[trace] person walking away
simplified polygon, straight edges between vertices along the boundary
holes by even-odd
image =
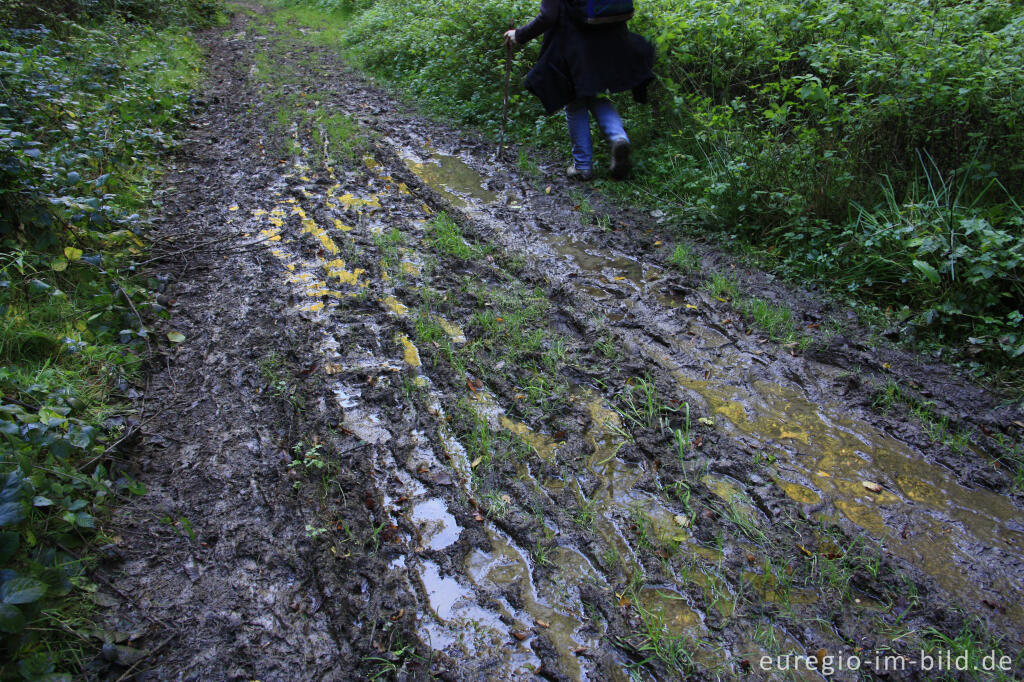
[[[610,146],[611,163],[610,174],[617,179],[625,178],[630,169],[630,142],[620,117],[613,104],[602,94],[632,91],[635,101],[646,102],[646,90],[653,77],[654,49],[646,39],[629,31],[621,16],[589,24],[586,13],[587,0],[542,0],[539,14],[525,26],[505,32],[504,39],[510,46],[524,45],[541,34],[545,35],[538,61],[525,78],[526,89],[539,98],[547,113],[552,114],[564,107],[572,149],[573,163],[566,171],[569,178],[589,181],[593,176],[593,151],[589,115],[593,115]]]

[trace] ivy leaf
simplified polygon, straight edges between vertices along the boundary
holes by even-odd
[[[0,604],[0,632],[12,634],[17,634],[23,631],[25,624],[25,620],[24,616],[19,608],[11,604]]]
[[[0,585],[0,601],[4,604],[26,604],[35,602],[42,598],[47,590],[47,586],[40,581],[27,577],[17,577],[9,580]]]
[[[80,260],[85,253],[80,249],[68,246],[64,248],[63,252],[68,260],[73,262]]]

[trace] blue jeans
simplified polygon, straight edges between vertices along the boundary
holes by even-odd
[[[593,162],[593,146],[590,129],[589,113],[593,114],[605,138],[610,142],[620,139],[628,140],[622,121],[613,104],[605,97],[584,97],[569,103],[566,107],[566,116],[575,167],[582,171],[592,170]]]

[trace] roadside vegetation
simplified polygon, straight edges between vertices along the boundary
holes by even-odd
[[[1020,61],[1024,48],[1024,8],[1005,0],[978,5],[920,0],[853,2],[844,0],[731,2],[644,0],[631,26],[656,43],[658,83],[652,109],[619,100],[638,148],[637,170],[631,182],[605,185],[621,199],[664,212],[681,233],[722,242],[799,281],[819,283],[841,297],[878,311],[873,320],[923,349],[945,348],[947,357],[1020,391],[1019,369],[1024,358],[1023,310],[1024,211],[1020,206],[1024,133],[1018,121],[1024,106]],[[468,5],[450,0],[292,0],[296,13],[323,10],[314,23],[357,64],[434,113],[496,133],[500,125],[504,52],[498,37],[511,21],[521,24],[537,11],[533,0],[490,0]],[[513,140],[541,145],[566,153],[561,118],[544,118],[532,96],[515,86],[509,112]],[[518,82],[535,60],[539,40],[516,57],[513,77]]]
[[[98,545],[117,542],[104,534],[104,520],[114,499],[144,492],[128,475],[117,449],[138,434],[129,404],[153,339],[147,325],[166,314],[155,295],[159,283],[135,276],[136,265],[145,259],[145,230],[162,158],[173,145],[173,128],[189,108],[189,95],[201,77],[202,54],[187,32],[188,26],[216,21],[217,3],[206,0],[170,0],[158,5],[146,2],[77,2],[43,3],[3,0],[0,33],[0,177],[0,541],[0,679],[70,679],[105,643],[90,627],[90,594],[97,590],[86,575]]]

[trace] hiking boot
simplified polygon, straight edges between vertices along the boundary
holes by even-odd
[[[622,179],[627,176],[631,168],[630,157],[631,148],[628,139],[620,138],[612,141],[610,147],[611,162],[610,171],[610,175],[616,179]]]
[[[579,169],[574,165],[570,165],[566,171],[566,175],[569,179],[573,180],[588,181],[592,179],[594,173],[590,170],[583,170]]]

